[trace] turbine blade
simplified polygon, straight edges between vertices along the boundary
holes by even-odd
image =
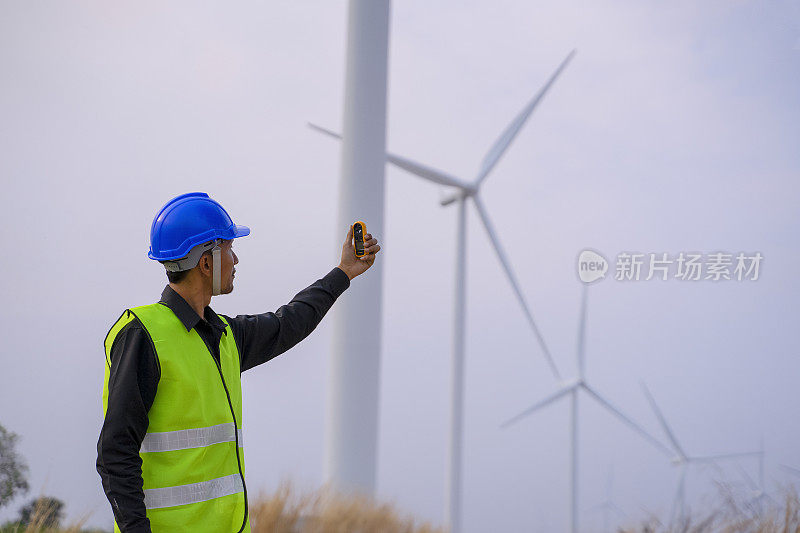
[[[311,128],[326,135],[330,136],[334,138],[341,139],[342,137],[341,135],[331,130],[316,124],[309,122],[306,124]]]
[[[467,190],[471,190],[472,186],[466,182],[444,172],[411,160],[410,159],[387,152],[386,156],[386,160],[394,165],[415,175],[442,185],[456,187]],[[308,123],[309,127],[334,138],[342,139],[341,134],[312,123]]]
[[[446,206],[460,199],[463,193],[458,191],[456,192],[451,192],[450,194],[446,195],[440,197],[440,206]]]
[[[689,458],[688,461],[691,462],[699,462],[705,466],[710,466],[723,478],[725,474],[723,470],[719,465],[716,459],[711,459],[695,461],[695,458]]]
[[[587,310],[587,302],[588,288],[587,284],[582,284],[582,292],[580,318],[579,322],[578,343],[577,353],[579,374],[580,379],[583,379],[585,375],[585,326]]]
[[[501,425],[501,429],[504,429],[524,418],[532,414],[536,411],[549,405],[571,392],[576,386],[574,383],[561,389],[550,396],[526,409],[517,415],[509,419]]]
[[[662,452],[671,457],[673,454],[666,445],[654,437],[648,432],[604,398],[586,383],[583,383],[584,390],[609,411]]]
[[[520,112],[503,132],[490,149],[482,162],[480,170],[475,182],[476,186],[480,184],[494,167],[507,149],[541,100],[570,61],[576,52],[574,49],[562,62],[547,82],[524,108]]]
[[[755,491],[760,490],[753,479],[739,463],[736,463],[736,467],[745,480],[749,486],[751,490]]]
[[[674,435],[649,390],[643,382],[640,382],[641,386],[662,427],[672,444],[675,450],[684,460],[688,457],[682,448],[678,443]]]
[[[392,164],[417,176],[442,185],[457,187],[466,190],[471,190],[472,186],[465,182],[455,177],[444,172],[411,160],[407,158],[389,153],[386,153],[386,159]]]
[[[736,453],[702,456],[688,457],[688,460],[695,462],[715,462],[719,460],[735,459],[739,458],[748,457],[758,456],[761,452],[743,452],[741,453]]]
[[[794,475],[799,476],[800,476],[800,469],[783,464],[779,466],[786,471]]]
[[[519,302],[544,354],[545,357],[556,379],[560,381],[561,377],[548,348],[535,322],[508,262],[504,251],[501,246],[500,242],[478,194],[474,194],[472,198],[475,206],[486,230],[490,240],[510,282]]]

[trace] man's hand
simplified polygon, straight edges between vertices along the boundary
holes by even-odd
[[[354,235],[353,225],[351,225],[342,249],[341,261],[338,267],[343,270],[350,280],[363,273],[372,266],[375,260],[375,256],[381,248],[377,243],[377,239],[373,238],[371,234],[367,233],[364,238],[365,255],[359,258],[355,255],[353,239]]]

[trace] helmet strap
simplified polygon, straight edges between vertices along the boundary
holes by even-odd
[[[163,261],[162,262],[167,271],[176,272],[189,270],[195,267],[198,263],[203,253],[216,245],[216,240],[193,247],[190,251],[188,255],[180,259]]]
[[[217,241],[212,251],[212,263],[213,267],[212,276],[212,296],[219,295],[221,294],[221,249]]]

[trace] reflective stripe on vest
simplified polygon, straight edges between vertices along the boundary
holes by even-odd
[[[140,452],[143,453],[171,451],[204,447],[225,442],[234,442],[237,438],[235,425],[231,422],[208,427],[164,432],[147,433],[142,443]],[[243,434],[241,428],[238,432],[238,445],[243,448]]]
[[[239,473],[202,482],[172,487],[149,489],[144,490],[144,502],[147,509],[153,509],[197,503],[221,497],[243,492],[243,484]]]

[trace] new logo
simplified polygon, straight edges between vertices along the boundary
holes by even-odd
[[[587,284],[595,281],[604,278],[609,267],[608,262],[604,257],[595,251],[586,249],[579,254],[578,261],[578,275],[581,281]]]

